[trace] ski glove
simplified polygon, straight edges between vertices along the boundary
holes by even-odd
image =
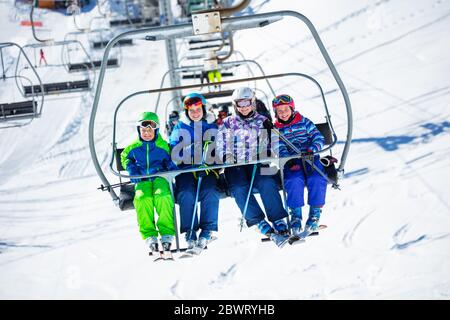
[[[290,160],[286,162],[286,167],[290,169],[289,170],[293,171],[297,171],[301,170],[301,166],[298,162],[298,159],[290,159]]]
[[[193,172],[195,178],[198,179],[200,177],[204,177],[210,174],[211,173],[215,175],[217,179],[219,176],[216,170],[210,169],[205,169],[207,170]],[[201,168],[205,168],[207,167],[206,163],[205,165],[198,167]]]
[[[274,128],[274,126],[272,122],[268,119],[267,119],[263,122],[263,126],[266,130],[270,130]]]
[[[202,171],[197,171],[193,172],[194,177],[197,179],[200,177],[204,177],[208,175],[211,172],[209,171],[211,170],[207,169]],[[200,168],[206,167],[206,165],[199,167]]]
[[[136,164],[130,162],[126,169],[131,176],[140,175],[139,170]],[[130,178],[130,181],[135,184],[136,184],[142,181],[141,180],[140,178]]]
[[[314,161],[314,157],[315,157],[314,153],[312,149],[308,148],[307,151],[301,153],[303,159],[308,160],[312,162]]]
[[[177,165],[170,159],[165,159],[161,162],[163,163],[163,168],[167,171],[177,170],[179,169]]]

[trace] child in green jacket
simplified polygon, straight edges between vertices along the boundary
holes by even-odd
[[[170,247],[175,234],[173,210],[174,208],[174,202],[168,181],[164,178],[160,177],[153,177],[149,178],[130,178],[135,185],[135,190],[134,205],[137,213],[137,217],[140,233],[153,253],[159,251],[158,246],[158,234],[161,235],[161,241],[164,251],[170,251]],[[157,115],[152,112],[144,112],[141,116],[137,128],[140,137],[122,151],[121,156],[122,166],[128,171],[131,176],[153,174],[162,171],[177,169],[176,165],[172,161],[170,157],[170,150],[168,144],[161,136],[159,132],[159,120]],[[158,215],[157,221],[155,225],[155,208]]]

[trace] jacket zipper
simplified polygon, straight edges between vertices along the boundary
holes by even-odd
[[[147,142],[146,144],[146,155],[147,167],[146,171],[148,175],[149,173],[149,147]]]

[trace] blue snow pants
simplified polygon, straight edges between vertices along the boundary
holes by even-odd
[[[307,163],[305,164],[306,168],[301,164],[301,160],[298,160],[302,170],[293,171],[285,167],[284,172],[284,183],[287,196],[287,204],[289,208],[304,207],[304,190],[306,186],[308,193],[308,206],[322,207],[325,203],[327,180],[323,177]],[[319,157],[316,157],[314,163],[317,168],[324,172],[323,166],[320,162]]]
[[[194,219],[194,231],[200,230],[217,231],[218,229],[218,214],[220,195],[217,185],[217,179],[214,173],[210,173],[202,178],[198,201],[202,202],[196,207],[200,209],[200,220],[197,215]],[[180,208],[180,233],[184,233],[191,229],[196,193],[197,192],[198,180],[194,177],[193,173],[184,173],[176,176],[176,192],[177,202]],[[195,232],[192,234],[193,240],[196,240]]]
[[[283,206],[282,200],[279,191],[278,183],[274,175],[261,175],[261,167],[259,164],[255,176],[253,187],[257,188],[259,192],[269,221],[273,222],[280,219],[287,217],[287,213]],[[225,175],[230,191],[242,213],[244,214],[245,205],[250,185],[254,165],[246,165],[242,166],[225,168]],[[248,227],[258,224],[262,220],[266,218],[254,195],[251,193],[249,200],[245,219]]]

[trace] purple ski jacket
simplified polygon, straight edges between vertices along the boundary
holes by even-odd
[[[245,162],[256,159],[256,155],[260,153],[265,154],[270,147],[268,136],[269,133],[263,127],[263,122],[268,118],[255,112],[253,116],[248,118],[242,118],[237,115],[230,116],[224,119],[223,123],[219,126],[216,141],[216,153],[222,158],[227,154],[233,155],[236,162],[238,163]]]

